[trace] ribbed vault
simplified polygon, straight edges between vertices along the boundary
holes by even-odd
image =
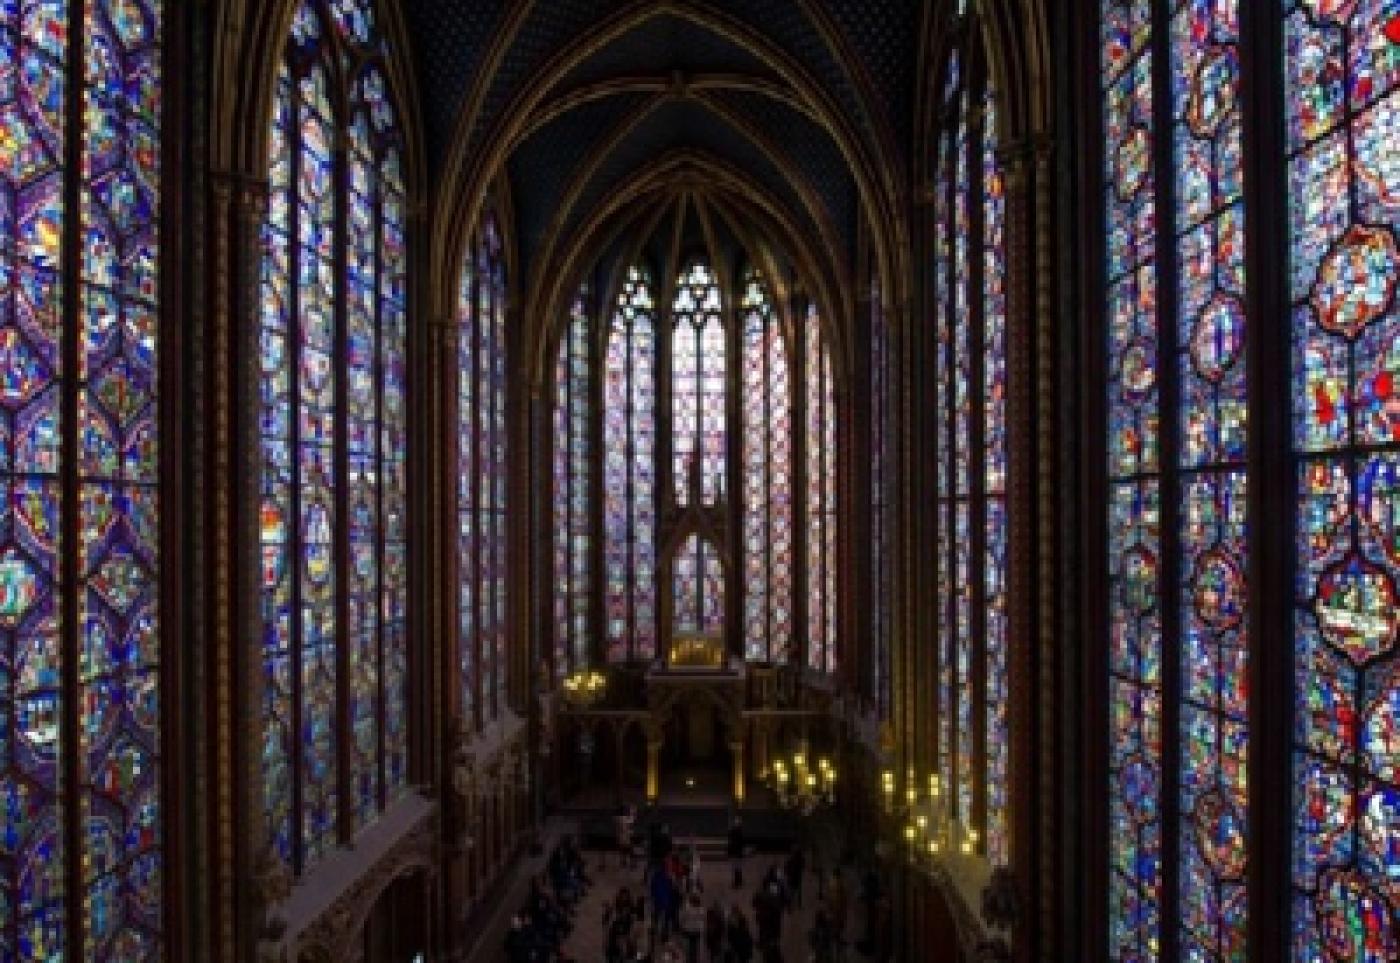
[[[859,238],[869,237],[884,269],[897,276],[892,260],[902,233],[921,5],[901,0],[664,0],[660,3],[605,0],[461,4],[438,0],[404,0],[419,63],[418,78],[425,102],[425,136],[438,189],[432,225],[437,300],[450,305],[452,269],[485,195],[508,195],[515,217],[517,280],[530,328],[546,324],[558,302],[564,264],[578,270],[571,252],[590,244],[595,255],[623,222],[641,219],[658,194],[694,193],[733,224],[764,232],[834,319],[849,319],[854,305],[853,270]],[[627,196],[638,211],[620,209],[618,197]]]

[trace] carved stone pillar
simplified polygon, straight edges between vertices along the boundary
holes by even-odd
[[[745,799],[745,773],[744,742],[741,737],[731,740],[730,745],[733,761],[733,790],[735,805],[742,805]]]
[[[754,730],[754,759],[756,771],[762,776],[767,773],[769,764],[769,729],[767,724],[757,724]]]
[[[1031,228],[1031,159],[1026,144],[1006,147],[1003,156],[1006,175],[1006,237],[1019,239],[1008,251],[1007,278],[1007,407],[1008,459],[1007,490],[1009,523],[1007,584],[1008,612],[1009,692],[1008,721],[1011,738],[1009,801],[1011,862],[1020,883],[1031,885],[1029,855],[1033,836],[1035,796],[1030,776],[1032,769],[1031,709],[1032,673],[1034,570],[1030,550],[1034,507],[1033,466],[1034,363],[1032,286],[1035,250],[1029,239]]]
[[[661,727],[655,719],[650,719],[644,727],[644,731],[647,735],[647,802],[655,802],[661,793],[661,750],[662,734]]]
[[[1060,767],[1044,763],[1058,758],[1059,708],[1056,697],[1060,657],[1056,628],[1059,617],[1057,582],[1059,576],[1057,494],[1059,483],[1057,459],[1060,445],[1057,431],[1059,406],[1056,359],[1058,315],[1056,310],[1055,157],[1053,136],[1041,135],[1034,144],[1034,207],[1036,258],[1035,274],[1036,378],[1036,510],[1037,528],[1036,559],[1037,605],[1036,646],[1037,654],[1036,703],[1034,722],[1039,758],[1044,764],[1038,766],[1038,861],[1032,872],[1039,886],[1039,912],[1034,926],[1040,951],[1060,946],[1059,874],[1057,782],[1061,777]],[[1019,945],[1029,942],[1021,936]]]
[[[647,735],[646,790],[646,798],[649,803],[655,803],[659,795],[659,755],[662,744],[660,733],[649,729]]]
[[[614,789],[614,803],[619,805],[622,801],[622,789],[624,781],[625,767],[624,758],[624,737],[626,726],[615,722],[610,724],[614,743],[614,766],[615,770]]]

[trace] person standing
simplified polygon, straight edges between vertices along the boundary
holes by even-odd
[[[754,944],[753,936],[746,918],[740,908],[736,905],[731,908],[727,931],[727,939],[732,957],[738,963],[750,963],[753,954]]]
[[[667,868],[666,861],[663,859],[654,866],[650,880],[650,895],[652,906],[651,935],[653,948],[659,941],[664,942],[669,938],[671,924],[674,919],[674,911],[672,904],[676,893],[673,881]]]
[[[733,822],[729,831],[727,852],[733,867],[733,888],[738,889],[743,887],[743,881],[742,862],[745,849],[745,838],[741,818],[736,817]]]
[[[792,904],[798,908],[802,907],[803,876],[806,868],[805,855],[800,845],[794,847],[787,860],[785,870],[786,879],[791,895]]]
[[[829,918],[825,907],[819,907],[816,912],[813,927],[809,934],[809,940],[813,953],[813,963],[835,963],[834,941]]]
[[[882,887],[879,892],[872,909],[875,921],[873,942],[875,963],[891,963],[894,951],[892,912],[892,903],[888,891]]]
[[[838,868],[834,868],[830,873],[825,888],[825,909],[828,920],[833,948],[833,956],[838,960],[845,959],[845,929],[847,924],[848,906],[846,890]]]
[[[864,953],[873,956],[875,941],[876,911],[875,907],[881,890],[881,881],[873,865],[866,870],[862,880],[860,898],[865,908],[865,932],[857,946]]]
[[[622,867],[630,869],[632,865],[632,838],[634,815],[630,804],[621,806],[615,820],[616,845],[620,855]]]
[[[686,942],[687,950],[687,963],[698,963],[700,942],[706,931],[706,912],[697,894],[692,893],[686,899],[680,913],[680,929]]]
[[[725,932],[725,923],[723,910],[719,901],[715,900],[707,912],[705,922],[705,943],[708,963],[721,963]]]

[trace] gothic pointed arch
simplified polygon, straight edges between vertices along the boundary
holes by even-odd
[[[927,425],[935,454],[926,503],[934,545],[932,564],[926,567],[934,649],[926,659],[936,683],[924,705],[933,721],[935,771],[955,829],[994,865],[1007,865],[1012,856],[1009,818],[1011,659],[1007,586],[1010,559],[1007,478],[1008,311],[1005,174],[999,148],[999,92],[993,87],[980,12],[974,4],[945,5],[941,48],[930,79],[930,138],[925,145],[931,241],[927,315],[922,339],[931,377],[926,391],[930,415]]]
[[[387,46],[375,5],[367,0],[338,4],[304,0],[296,8],[277,73],[268,145],[270,169],[259,312],[262,389],[259,424],[261,556],[262,796],[272,850],[300,874],[365,827],[408,788],[408,589],[407,502],[408,366],[408,205],[405,151],[397,103],[386,72]]]

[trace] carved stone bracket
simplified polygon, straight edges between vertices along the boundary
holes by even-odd
[[[951,860],[934,863],[927,870],[929,877],[943,896],[954,920],[956,935],[964,958],[982,961],[982,948],[992,937],[967,898],[968,880],[962,866],[954,867]],[[974,862],[958,859],[958,864]]]
[[[436,873],[437,810],[423,798],[406,798],[392,808],[356,840],[356,848],[338,851],[325,859],[309,876],[290,888],[274,866],[260,877],[262,894],[274,900],[267,917],[282,920],[277,934],[265,928],[255,953],[259,963],[351,963],[359,958],[361,933],[379,897],[395,880],[414,872],[426,873],[430,880]],[[341,889],[344,880],[353,881]]]
[[[458,809],[456,824],[459,828],[458,847],[465,851],[474,845],[468,830],[477,824],[476,815],[481,804],[499,795],[528,790],[530,783],[530,757],[526,740],[528,731],[523,721],[508,711],[505,716],[486,730],[477,732],[459,725],[456,750],[454,754],[453,787]]]
[[[265,910],[261,936],[263,940],[279,941],[285,933],[287,928],[285,904],[292,891],[292,876],[286,863],[269,844],[261,853],[254,868],[253,889],[258,902]]]
[[[987,864],[979,858],[952,857],[928,866],[925,871],[944,897],[955,922],[957,936],[964,956],[979,963],[997,963],[1011,960],[1012,933],[1020,921],[1020,903],[1014,874],[1005,866],[989,870]],[[980,907],[974,907],[972,900],[980,891]]]

